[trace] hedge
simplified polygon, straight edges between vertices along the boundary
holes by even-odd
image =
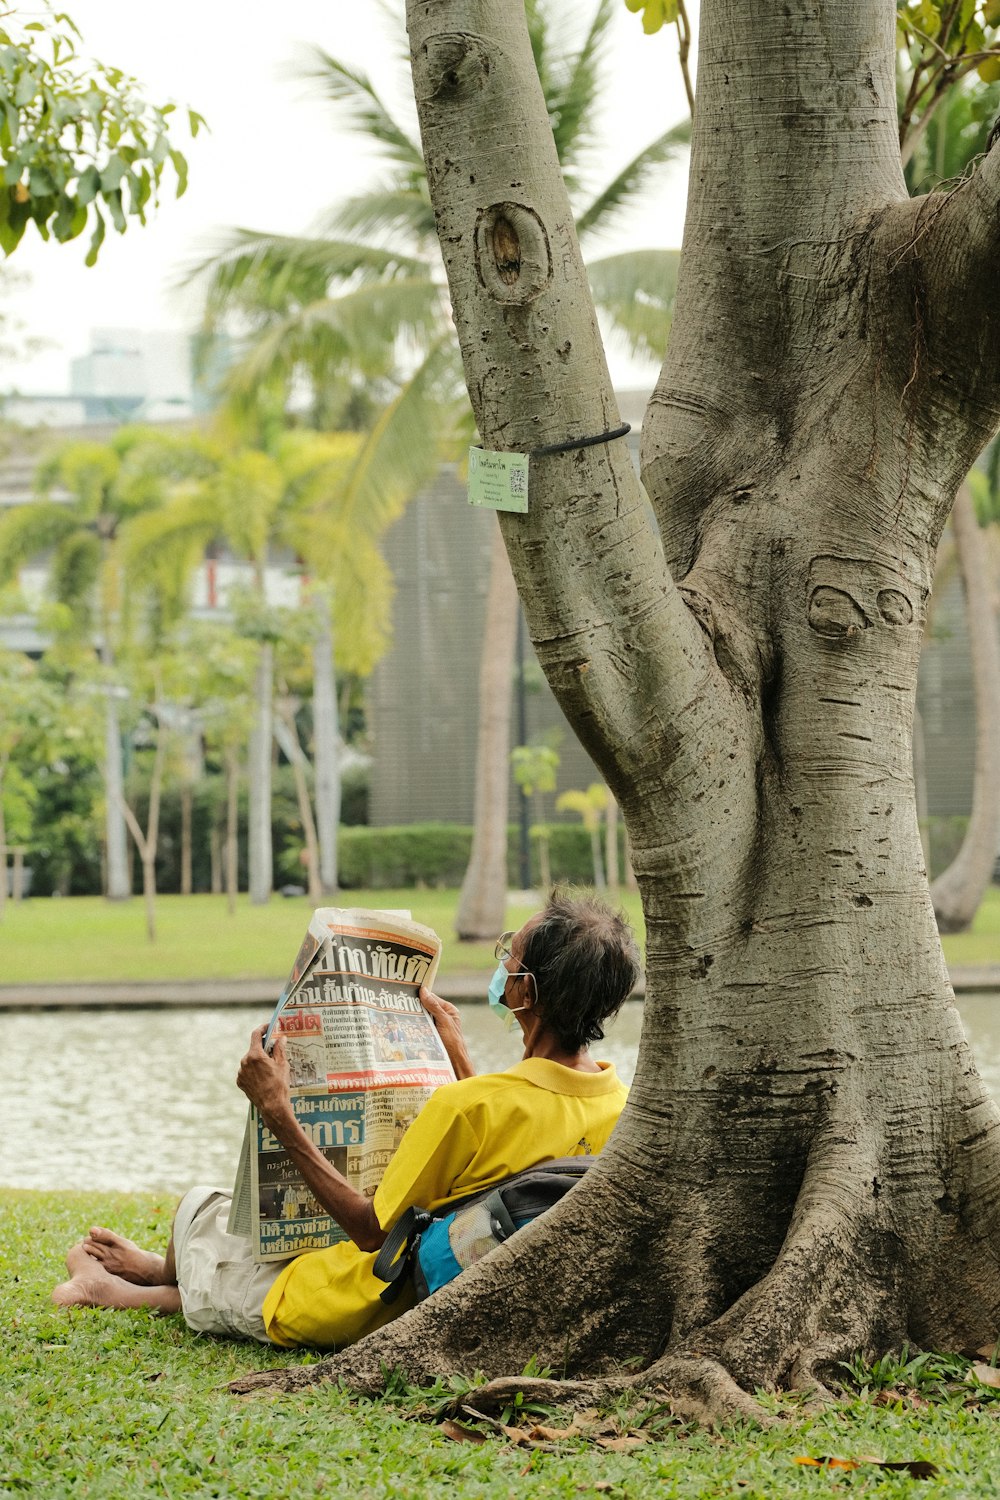
[[[341,829],[338,842],[339,884],[345,888],[388,889],[412,886],[457,887],[461,882],[470,856],[472,833],[470,826],[435,823],[427,823],[393,827],[354,827]],[[593,879],[590,836],[582,826],[550,825],[550,864],[553,878],[589,885]],[[508,883],[513,887],[520,885],[518,829],[512,824],[508,830]],[[540,884],[537,842],[533,839],[531,854],[531,883]]]

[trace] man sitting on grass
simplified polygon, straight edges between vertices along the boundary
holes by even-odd
[[[276,1263],[258,1265],[251,1259],[249,1240],[226,1232],[231,1194],[195,1187],[180,1201],[165,1257],[145,1250],[107,1228],[95,1227],[66,1256],[71,1279],[54,1289],[57,1304],[181,1311],[192,1330],[289,1346],[341,1347],[376,1329],[413,1305],[411,1287],[389,1306],[379,1299],[384,1284],[373,1276],[373,1264],[390,1228],[410,1205],[434,1210],[451,1199],[480,1191],[543,1161],[602,1150],[627,1097],[612,1065],[592,1060],[587,1045],[603,1037],[603,1024],[629,996],[640,974],[637,948],[627,920],[594,897],[556,894],[521,929],[497,943],[498,966],[490,985],[490,1003],[506,1022],[520,1026],[524,1044],[523,1060],[504,1072],[475,1077],[455,1007],[423,989],[420,997],[436,1026],[459,1080],[436,1090],[410,1125],[372,1200],[355,1190],[302,1131],[292,1111],[284,1043],[279,1036],[270,1055],[262,1049],[263,1026],[254,1032],[236,1081],[295,1163],[310,1191],[351,1240]]]

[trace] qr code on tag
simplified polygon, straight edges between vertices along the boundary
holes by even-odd
[[[511,496],[522,497],[526,494],[527,480],[527,476],[524,470],[520,468],[512,468],[509,473],[510,489]]]

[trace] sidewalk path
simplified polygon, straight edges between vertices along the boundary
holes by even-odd
[[[127,983],[69,983],[0,985],[0,1010],[119,1009],[224,1006],[272,1006],[281,992],[283,978],[269,979],[135,982]],[[473,972],[438,977],[435,990],[442,998],[469,1003],[485,1003],[489,975]],[[1000,965],[975,968],[956,968],[950,976],[956,993],[1000,992]],[[642,998],[645,989],[641,982],[632,998]]]

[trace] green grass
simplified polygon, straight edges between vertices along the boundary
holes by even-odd
[[[265,1497],[349,1496],[352,1500],[453,1495],[474,1500],[502,1500],[606,1494],[615,1500],[631,1497],[824,1497],[834,1493],[892,1498],[925,1494],[994,1500],[1000,1395],[971,1385],[954,1361],[940,1368],[896,1362],[858,1369],[868,1385],[842,1404],[814,1417],[789,1398],[763,1398],[779,1421],[765,1429],[750,1425],[714,1432],[686,1427],[659,1405],[617,1414],[618,1429],[648,1439],[627,1452],[607,1451],[591,1441],[571,1439],[526,1449],[492,1434],[484,1444],[450,1441],[423,1400],[354,1403],[330,1386],[287,1397],[231,1398],[224,1384],[244,1372],[314,1357],[194,1337],[179,1317],[157,1318],[142,1312],[59,1311],[48,1302],[49,1288],[62,1277],[62,1250],[90,1223],[104,1220],[149,1243],[163,1243],[171,1206],[156,1198],[0,1192],[0,1304],[4,1422],[0,1426],[0,1495],[127,1500],[138,1496]],[[866,1465],[855,1471],[802,1468],[795,1459],[806,1455],[931,1461],[939,1474],[925,1489],[910,1476]],[[542,1419],[561,1426],[567,1416],[554,1414]]]
[[[0,982],[105,981],[252,978],[283,979],[294,957],[312,910],[307,900],[275,898],[265,907],[253,907],[243,895],[232,918],[222,897],[166,895],[157,899],[158,937],[152,946],[146,941],[143,902],[137,898],[125,904],[111,904],[98,897],[29,900],[18,905],[8,903],[0,934]],[[414,918],[434,928],[443,939],[442,975],[472,972],[487,975],[494,967],[492,943],[459,943],[454,936],[455,890],[405,890],[345,893],[340,900],[346,905],[411,909]],[[971,932],[944,939],[945,958],[954,966],[1000,965],[1000,888],[990,886]],[[509,906],[505,925],[516,929],[535,909],[529,904]],[[639,897],[625,893],[621,899],[640,935],[643,929]]]
[[[972,967],[1000,965],[1000,886],[989,885],[970,930],[967,932],[943,938],[943,946],[947,962],[954,967],[967,966]]]
[[[265,907],[253,907],[243,895],[231,917],[223,897],[166,895],[156,899],[157,939],[152,945],[146,939],[143,900],[114,905],[96,897],[30,900],[17,905],[9,904],[0,932],[0,983],[151,979],[284,978],[293,961],[313,909],[307,899],[274,897]],[[458,893],[454,889],[344,892],[341,905],[411,909],[414,918],[432,927],[443,939],[442,973],[491,972],[495,964],[492,943],[459,944],[452,931]],[[505,925],[517,928],[535,908],[511,905]]]

